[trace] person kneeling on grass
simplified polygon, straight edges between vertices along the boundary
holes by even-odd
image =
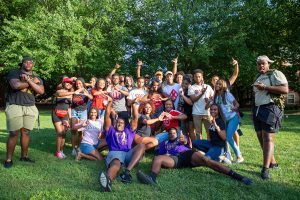
[[[247,185],[252,184],[252,180],[237,173],[225,166],[204,156],[199,152],[194,151],[184,144],[184,140],[181,136],[181,139],[177,140],[177,131],[175,128],[171,128],[168,133],[169,133],[169,140],[164,143],[160,144],[159,155],[155,157],[152,163],[152,167],[151,172],[149,175],[139,170],[137,176],[139,181],[145,184],[149,184],[153,185],[157,183],[156,178],[160,171],[161,167],[168,168],[185,168],[192,167],[205,166],[214,170],[215,171],[228,175],[234,179],[242,182]]]
[[[125,120],[119,117],[117,120],[115,128],[112,124],[110,116],[112,109],[112,102],[110,99],[106,109],[104,120],[104,133],[107,143],[109,150],[109,152],[106,158],[107,172],[100,171],[99,178],[100,185],[104,191],[110,192],[112,189],[112,181],[116,178],[119,171],[120,171],[122,164],[126,167],[120,175],[120,180],[124,183],[131,183],[132,179],[130,172],[134,167],[138,163],[142,157],[145,151],[146,147],[142,142],[143,138],[135,133],[136,132],[138,121],[138,116],[135,102],[132,106],[135,111],[132,118],[131,123],[125,126]],[[133,141],[137,144],[133,149],[132,147]]]
[[[76,151],[76,159],[77,161],[81,159],[81,158],[85,158],[91,160],[102,160],[104,159],[97,149],[98,149],[106,145],[106,143],[105,139],[99,139],[103,130],[103,124],[102,120],[99,119],[99,111],[96,107],[92,107],[89,112],[88,115],[88,120],[77,124],[74,126],[78,129],[83,129],[83,138],[80,145],[80,151]]]

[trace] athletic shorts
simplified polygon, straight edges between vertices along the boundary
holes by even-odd
[[[132,150],[131,150],[127,152],[123,151],[109,151],[109,152],[106,158],[106,163],[107,167],[109,167],[111,162],[115,159],[118,159],[121,163],[123,165],[127,166],[130,162],[132,158]]]
[[[22,128],[29,129],[27,130],[32,130],[34,126],[36,120],[38,116],[38,110],[35,105],[33,106],[24,106],[12,104],[13,105],[8,105],[5,110],[6,116],[7,131],[16,131]]]
[[[280,110],[275,104],[271,103],[269,104],[259,106],[255,106],[252,111],[253,113],[253,120],[255,131],[258,132],[263,130],[269,133],[274,133],[278,132],[280,127],[281,127],[281,123],[283,115],[283,111]]]
[[[193,166],[191,162],[192,156],[196,151],[192,150],[188,150],[176,156],[169,156],[174,160],[175,164],[174,168],[192,168]]]
[[[54,123],[58,122],[67,121],[69,120],[69,116],[68,118],[69,114],[68,114],[64,117],[58,117],[55,113],[53,109],[52,111],[52,122]]]

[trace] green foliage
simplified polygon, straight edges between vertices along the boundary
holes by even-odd
[[[134,74],[137,59],[142,59],[145,64],[142,69],[142,74],[148,73],[152,74],[159,68],[164,69],[171,68],[173,58],[179,56],[178,68],[188,73],[197,68],[204,69],[206,80],[215,74],[228,79],[233,70],[230,64],[231,57],[235,57],[240,62],[240,72],[236,84],[239,91],[238,95],[249,93],[252,80],[256,73],[255,66],[255,57],[264,54],[277,61],[272,67],[282,70],[287,76],[293,88],[299,91],[295,73],[299,69],[300,57],[299,49],[300,37],[300,2],[291,0],[285,1],[278,0],[232,1],[201,1],[189,0],[185,1],[173,0],[124,0],[112,1],[106,0],[100,1],[50,0],[14,0],[10,1],[2,0],[0,4],[0,25],[1,31],[0,36],[0,74],[16,67],[22,56],[28,54],[33,56],[36,62],[36,70],[39,75],[46,79],[48,85],[56,85],[62,75],[90,77],[93,75],[103,77],[108,74],[114,64],[118,61],[122,66],[122,71],[130,74]],[[280,68],[283,61],[291,63],[292,67]]]

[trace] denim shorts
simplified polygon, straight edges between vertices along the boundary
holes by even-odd
[[[101,143],[100,139],[96,145],[86,144],[88,143],[82,143],[80,144],[80,148],[81,152],[85,154],[89,154],[94,151],[97,150],[98,147]]]
[[[107,167],[109,167],[111,162],[115,159],[118,159],[121,163],[123,165],[127,166],[130,162],[132,158],[132,148],[131,150],[127,152],[123,151],[109,151],[109,152],[106,158],[106,163]]]
[[[81,110],[83,111],[78,110],[78,111],[74,109],[73,110],[72,108],[71,113],[72,118],[76,118],[80,120],[87,120],[87,110]]]

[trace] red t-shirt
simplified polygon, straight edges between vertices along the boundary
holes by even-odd
[[[106,96],[102,94],[98,95],[94,95],[97,91],[98,90],[94,89],[92,90],[93,100],[92,106],[98,108],[100,110],[105,110],[108,103],[108,99],[107,96]]]
[[[167,131],[171,128],[175,128],[179,127],[179,120],[175,119],[165,119],[167,120],[163,120],[163,124],[164,126],[166,131]],[[173,116],[177,116],[181,114],[182,114],[182,113],[176,110],[172,110],[168,113],[171,114]]]

